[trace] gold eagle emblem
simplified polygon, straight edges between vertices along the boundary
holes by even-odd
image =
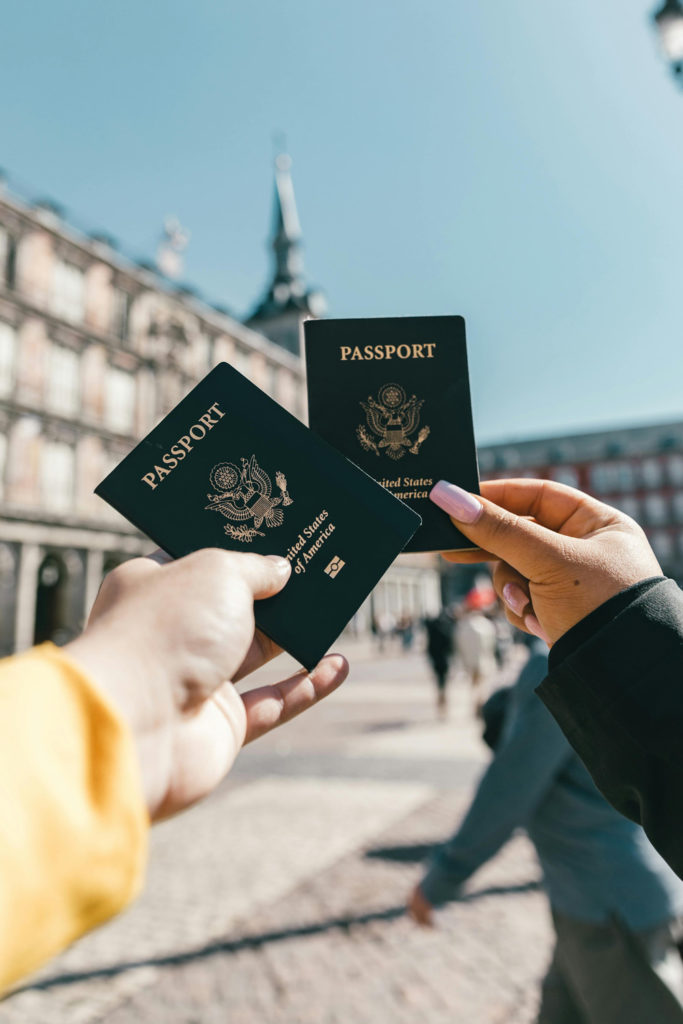
[[[223,525],[225,533],[232,538],[244,543],[249,543],[257,536],[266,536],[259,528],[264,524],[272,529],[284,523],[284,512],[278,506],[287,506],[294,503],[287,490],[287,480],[281,471],[276,472],[275,479],[280,495],[272,497],[272,483],[268,474],[260,467],[254,454],[248,460],[242,457],[240,470],[234,463],[222,462],[214,466],[209,476],[214,492],[207,494],[208,504],[204,509],[218,512],[230,521]]]
[[[369,395],[367,401],[359,402],[365,413],[366,423],[358,426],[356,431],[359,442],[364,449],[379,456],[382,451],[394,460],[400,459],[407,451],[416,455],[430,433],[430,427],[425,425],[418,432],[417,437],[413,437],[420,424],[420,412],[424,403],[423,399],[418,400],[414,394],[409,399],[403,387],[394,383],[387,383],[380,388],[376,399]]]

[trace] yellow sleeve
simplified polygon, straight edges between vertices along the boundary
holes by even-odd
[[[44,644],[22,655],[0,660],[0,991],[8,987],[91,928],[118,912],[138,893],[143,878],[146,855],[148,824],[136,755],[128,728],[80,668],[53,644]]]

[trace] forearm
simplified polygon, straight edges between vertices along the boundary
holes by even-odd
[[[78,666],[51,644],[0,662],[0,712],[3,724],[3,740],[0,746],[0,819],[3,823],[3,838],[0,842],[0,989],[6,988],[91,928],[119,911],[136,895],[142,880],[146,855],[148,819],[142,796],[136,755],[127,728]]]
[[[683,729],[683,595],[673,581],[661,579],[636,585],[592,613],[559,641],[552,656],[550,673],[537,691],[588,768],[601,791],[620,812],[643,825],[652,843],[680,876],[683,872],[683,761],[679,755]]]

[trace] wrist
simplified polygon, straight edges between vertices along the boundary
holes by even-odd
[[[115,641],[107,626],[98,624],[88,628],[83,634],[63,648],[64,652],[88,678],[92,686],[99,692],[128,730],[136,753],[145,802],[152,819],[163,800],[168,784],[171,756],[166,713],[151,697],[154,687],[150,674],[145,674],[145,668],[129,645],[123,646]]]
[[[129,635],[123,643],[121,639],[121,630],[108,625],[106,618],[102,618],[88,628],[78,637],[65,646],[64,651],[77,662],[109,700],[134,733],[145,732],[159,723],[167,709],[159,706],[162,694],[170,692],[172,686],[163,687],[156,681],[161,671],[158,661],[155,665],[146,650]]]

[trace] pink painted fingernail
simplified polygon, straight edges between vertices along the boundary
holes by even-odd
[[[529,604],[529,598],[519,585],[509,582],[503,587],[502,594],[505,603],[516,615],[521,617],[525,607]]]
[[[433,487],[429,495],[431,501],[459,522],[467,524],[474,524],[479,518],[483,511],[483,505],[473,495],[456,485],[442,480]]]
[[[536,616],[532,614],[528,614],[524,619],[524,624],[529,631],[543,641],[550,647],[551,643],[550,639],[542,628],[539,621]]]
[[[291,571],[291,563],[284,557],[277,555],[269,555],[264,556],[273,563],[275,569],[283,575],[287,574],[288,576]]]

